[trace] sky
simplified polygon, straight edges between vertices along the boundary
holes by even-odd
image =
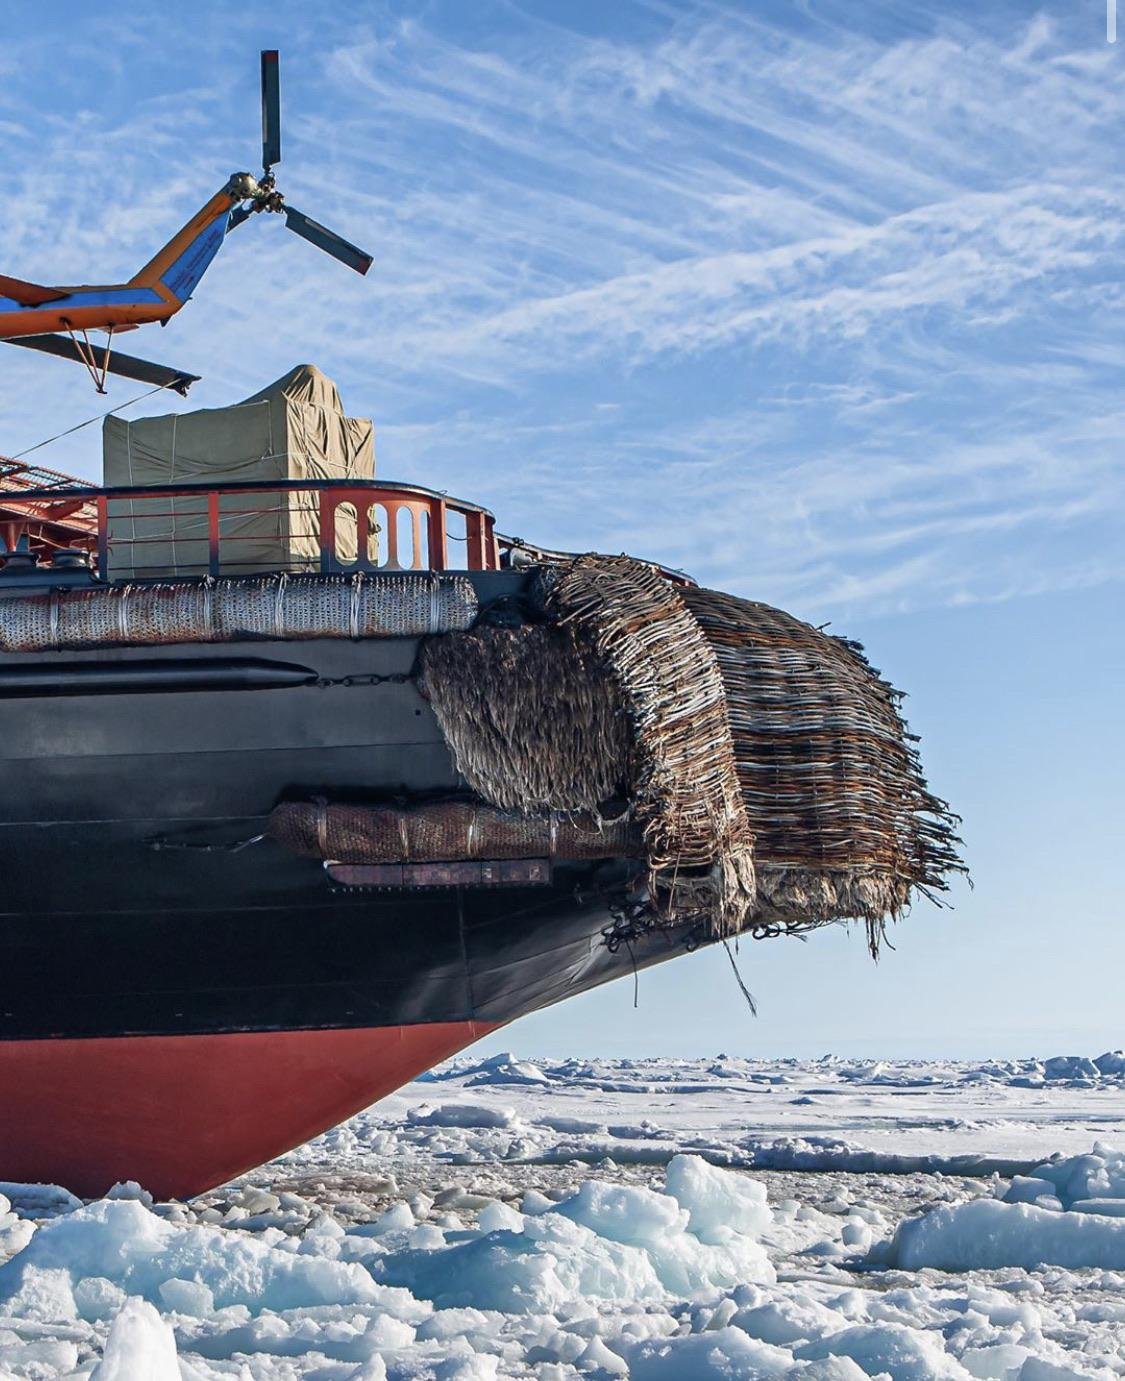
[[[126,349],[205,376],[187,403],[148,398],[122,415],[233,403],[305,360],[334,377],[351,412],[375,418],[378,473],[487,503],[502,530],[551,548],[646,555],[859,640],[907,699],[931,785],[959,811],[974,888],[957,884],[944,911],[920,901],[892,932],[893,949],[873,965],[858,931],[741,944],[738,961],[760,1009],[750,1017],[721,949],[678,960],[629,980],[527,1019],[487,1045],[532,1054],[1045,1055],[1125,1046],[1125,928],[1116,869],[1121,853],[1125,393],[1125,44],[1107,44],[1105,0],[1028,3],[705,2],[436,0],[432,3],[197,2],[190,6],[0,2],[0,271],[51,284],[128,278],[234,171],[258,167],[258,49],[282,50],[283,160],[277,178],[288,199],[374,254],[363,280],[261,216],[232,236],[191,303],[168,328],[131,336]],[[77,368],[5,347],[0,378],[0,453],[12,454],[134,398],[141,387],[118,380],[101,401]],[[43,464],[96,478],[101,446],[96,423],[34,453]]]

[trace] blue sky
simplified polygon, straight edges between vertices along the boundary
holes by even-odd
[[[174,324],[131,337],[127,348],[204,375],[190,405],[224,405],[307,359],[335,377],[352,412],[375,417],[379,471],[489,503],[503,528],[551,546],[647,554],[865,641],[875,662],[906,690],[932,784],[961,811],[976,890],[957,889],[952,913],[919,903],[876,968],[857,933],[742,946],[742,965],[762,1015],[748,1018],[722,953],[697,955],[641,977],[639,1009],[623,984],[528,1020],[504,1039],[523,1051],[971,1054],[1100,1049],[1125,1043],[1120,987],[1125,950],[1116,862],[1122,850],[1122,614],[1125,400],[1125,99],[1122,46],[1107,46],[1103,0],[1044,4],[684,3],[263,4],[39,6],[0,0],[1,270],[48,283],[127,277],[233,171],[259,162],[257,49],[282,49],[284,153],[278,181],[290,199],[375,254],[363,281],[262,217],[238,232]],[[6,349],[0,381],[0,452],[11,454],[100,410],[78,370]],[[95,426],[37,454],[44,464],[96,476],[100,442]],[[112,384],[114,406],[140,390]]]

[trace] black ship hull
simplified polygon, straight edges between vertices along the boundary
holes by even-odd
[[[614,924],[603,879],[616,860],[558,863],[535,885],[358,888],[340,885],[320,860],[300,856],[262,835],[279,800],[428,800],[463,788],[434,714],[411,677],[418,640],[390,637],[129,648],[0,657],[5,726],[0,831],[6,873],[0,905],[5,945],[0,1027],[0,1178],[56,1179],[90,1195],[130,1177],[162,1195],[195,1193],[284,1150],[352,1113],[489,1030],[640,966],[683,952],[685,936],[674,930],[612,946],[603,933]]]

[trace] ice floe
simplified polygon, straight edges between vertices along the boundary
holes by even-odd
[[[1060,1159],[1040,1165],[1028,1176],[1016,1176],[1000,1198],[942,1207],[900,1224],[888,1251],[875,1250],[876,1259],[911,1270],[932,1267],[947,1271],[990,1270],[1005,1267],[1040,1268],[1048,1265],[1125,1271],[1125,1154],[1097,1142],[1090,1154]]]

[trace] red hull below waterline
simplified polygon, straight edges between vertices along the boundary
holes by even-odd
[[[188,1198],[258,1165],[338,1123],[494,1029],[498,1024],[459,1021],[377,1028],[0,1042],[0,1180],[58,1183],[85,1197],[99,1196],[121,1179],[135,1179],[159,1198]]]

